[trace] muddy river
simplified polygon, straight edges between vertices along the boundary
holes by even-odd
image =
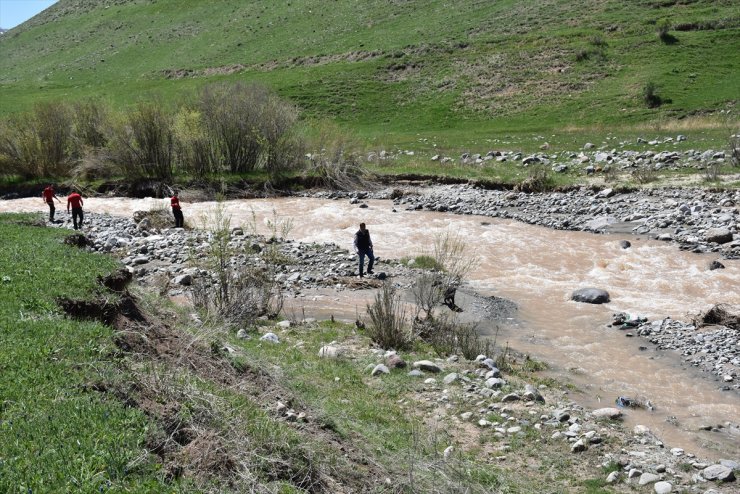
[[[740,457],[740,397],[736,391],[720,391],[721,382],[688,366],[675,352],[658,352],[645,339],[625,337],[625,332],[607,327],[613,312],[622,311],[656,320],[667,316],[684,321],[717,303],[740,304],[740,261],[722,260],[727,269],[710,271],[706,266],[716,257],[681,252],[676,245],[630,235],[597,235],[581,232],[558,231],[506,220],[428,212],[394,211],[391,201],[367,201],[367,210],[343,201],[292,198],[226,201],[225,206],[234,226],[254,224],[265,234],[269,219],[293,220],[289,237],[302,242],[332,242],[349,249],[359,221],[365,222],[372,234],[377,257],[393,258],[430,252],[436,235],[447,230],[466,239],[470,254],[478,257],[479,263],[469,276],[470,287],[482,294],[507,298],[519,305],[517,320],[500,328],[497,341],[548,363],[552,377],[574,383],[578,389],[569,393],[571,399],[588,407],[613,406],[617,396],[649,398],[657,410],[627,410],[627,425],[646,424],[671,447],[681,447],[700,456],[712,459]],[[306,316],[337,317],[353,320],[373,294],[353,291],[309,295],[292,301],[287,310],[304,312]],[[86,212],[130,216],[133,211],[168,205],[165,201],[152,199],[94,198],[86,200]],[[612,301],[604,305],[578,304],[568,299],[574,289],[590,286],[607,289]],[[0,211],[45,211],[40,198],[0,201]],[[184,204],[186,223],[202,226],[201,217],[216,206],[210,202]],[[700,426],[733,423],[721,432],[700,431]],[[632,248],[622,250],[618,241],[625,239],[632,243]],[[494,331],[482,321],[483,331]]]

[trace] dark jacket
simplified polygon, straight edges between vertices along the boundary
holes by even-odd
[[[372,243],[369,230],[365,229],[365,231],[359,230],[356,233],[354,239],[354,244],[355,248],[359,251],[367,251],[372,249]]]

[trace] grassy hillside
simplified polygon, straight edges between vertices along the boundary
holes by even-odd
[[[615,0],[552,0],[533,2],[462,0],[456,2],[383,0],[321,2],[306,0],[284,2],[228,0],[205,2],[198,0],[60,0],[55,6],[0,38],[0,115],[24,109],[44,99],[76,99],[96,95],[123,106],[152,93],[166,98],[217,80],[255,80],[267,84],[299,105],[306,116],[332,117],[370,138],[392,134],[403,140],[421,132],[434,132],[445,142],[506,131],[546,131],[600,126],[621,127],[688,116],[713,114],[721,122],[740,96],[740,4],[731,0],[640,0],[632,3]],[[664,104],[649,109],[643,100],[644,88],[652,81]],[[668,34],[660,39],[655,28],[662,23],[668,27]],[[718,125],[700,119],[698,126]]]

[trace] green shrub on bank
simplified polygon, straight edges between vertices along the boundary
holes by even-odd
[[[194,104],[182,104],[178,110],[158,99],[140,101],[134,108],[121,113],[112,113],[103,104],[92,100],[71,106],[60,102],[38,104],[31,113],[16,115],[0,125],[0,171],[5,175],[18,175],[25,179],[78,175],[94,178],[114,173],[130,180],[145,178],[168,180],[178,174],[204,177],[212,173],[244,173],[259,170],[274,178],[287,171],[298,169],[305,164],[305,144],[298,123],[297,109],[263,86],[238,84],[207,85],[198,95]]]
[[[67,174],[70,170],[77,153],[72,137],[72,114],[67,104],[55,103],[38,103],[31,112],[13,116],[0,127],[0,164],[6,174],[17,174],[27,179]]]

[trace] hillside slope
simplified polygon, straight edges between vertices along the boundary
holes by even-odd
[[[101,96],[121,105],[150,94],[172,95],[217,80],[257,80],[271,86],[303,108],[306,115],[331,116],[371,135],[424,130],[468,131],[539,130],[598,124],[617,125],[731,110],[740,95],[740,4],[731,0],[640,0],[632,3],[615,0],[548,0],[537,2],[462,0],[342,0],[331,2],[292,0],[288,2],[225,0],[206,2],[198,0],[60,0],[56,5],[0,38],[0,115],[22,110],[39,100]],[[663,103],[659,108],[647,108],[642,92],[652,82]],[[656,26],[663,23],[669,30],[661,40]]]

